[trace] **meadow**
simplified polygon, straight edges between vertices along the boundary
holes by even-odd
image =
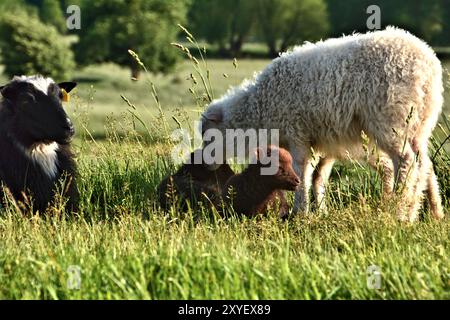
[[[67,108],[76,125],[78,133],[74,143],[79,168],[81,197],[80,212],[77,216],[65,216],[62,204],[57,204],[45,215],[31,215],[20,213],[12,204],[0,212],[0,299],[450,299],[450,223],[448,217],[450,205],[450,142],[445,140],[450,134],[450,89],[447,85],[445,109],[430,149],[441,185],[447,218],[439,222],[432,221],[426,208],[420,222],[410,225],[397,222],[392,203],[380,203],[380,176],[357,161],[335,166],[327,196],[330,209],[328,214],[299,215],[286,222],[279,221],[274,214],[268,218],[250,219],[235,217],[223,219],[207,208],[185,214],[174,211],[162,213],[155,204],[155,190],[162,178],[176,169],[169,156],[172,146],[165,134],[178,127],[188,127],[198,116],[206,102],[200,79],[189,61],[184,61],[168,76],[143,73],[139,81],[131,81],[128,70],[109,64],[87,67],[73,75],[80,84]],[[210,60],[208,65],[212,94],[216,97],[266,65],[269,60]],[[374,275],[369,270],[376,267],[380,274],[380,286],[376,289],[368,285]],[[4,76],[0,76],[0,83],[7,81]],[[80,272],[78,276],[72,272],[74,268]]]

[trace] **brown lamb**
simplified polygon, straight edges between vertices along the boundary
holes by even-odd
[[[292,164],[292,158],[290,154],[287,150],[273,146],[269,146],[266,152],[259,147],[256,151],[256,163],[249,165],[242,173],[235,175],[228,180],[224,189],[222,196],[225,202],[233,208],[236,213],[250,217],[267,214],[269,210],[278,208],[280,213],[279,217],[286,217],[289,209],[284,190],[295,191],[298,186],[300,181],[293,169]],[[278,171],[273,175],[261,175],[261,168],[269,166],[271,164],[262,164],[268,161],[260,161],[265,157],[270,157],[275,153],[279,154],[279,163]]]
[[[162,209],[167,210],[172,206],[176,206],[182,211],[187,211],[188,207],[187,202],[190,202],[191,207],[195,207],[200,203],[206,206],[220,206],[221,202],[221,194],[226,182],[234,173],[228,164],[224,164],[214,171],[209,170],[203,160],[201,164],[194,164],[195,155],[199,152],[202,156],[202,150],[198,149],[191,153],[190,158],[190,163],[183,164],[178,171],[174,174],[165,178],[160,184],[158,188],[158,195],[159,203]]]

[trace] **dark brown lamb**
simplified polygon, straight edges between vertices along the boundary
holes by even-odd
[[[227,182],[222,195],[225,202],[232,207],[236,213],[250,217],[267,214],[269,210],[278,208],[280,213],[279,216],[284,218],[288,213],[289,209],[284,190],[295,191],[300,182],[292,167],[292,158],[290,154],[287,150],[270,145],[265,153],[263,149],[258,148],[256,152],[256,163],[249,165],[243,172],[232,177]],[[262,164],[268,161],[260,161],[265,157],[276,158],[272,156],[276,153],[280,154],[279,155],[278,171],[273,175],[261,175],[261,169],[271,164]]]
[[[196,153],[202,158],[202,150],[198,149],[191,153],[190,158],[190,163],[183,164],[178,171],[174,174],[165,178],[160,184],[158,188],[158,197],[159,203],[162,209],[167,210],[172,206],[177,206],[182,211],[186,211],[188,208],[187,202],[190,202],[191,207],[195,207],[200,203],[206,206],[213,205],[219,207],[221,204],[221,194],[227,180],[235,174],[228,164],[224,164],[214,171],[209,170],[204,162],[195,165],[194,160]]]

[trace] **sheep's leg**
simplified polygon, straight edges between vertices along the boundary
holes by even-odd
[[[411,177],[416,179],[411,187],[414,187],[411,202],[408,214],[408,219],[411,223],[418,219],[418,212],[423,202],[423,197],[426,190],[427,198],[430,206],[430,210],[434,218],[439,220],[444,217],[439,190],[439,186],[433,167],[432,163],[427,153],[427,145],[424,145],[418,152],[418,160],[417,162],[418,166],[416,175]]]
[[[415,154],[412,149],[410,144],[407,142],[405,146],[392,151],[390,153],[394,166],[394,174],[395,178],[394,188],[399,195],[398,208],[398,215],[400,220],[414,222],[417,218],[417,207],[416,202],[421,200],[415,194],[420,179],[418,162],[415,158]]]
[[[332,169],[336,159],[329,157],[325,157],[321,158],[314,172],[313,177],[313,191],[316,202],[317,208],[320,211],[326,212],[327,208],[325,200],[325,196],[326,186]]]
[[[419,152],[417,161],[418,165],[417,174],[414,186],[414,189],[412,197],[411,206],[408,213],[409,214],[408,219],[411,223],[417,220],[419,216],[418,213],[423,203],[424,193],[426,189],[428,192],[428,178],[430,171],[431,165],[431,161],[428,156],[425,152]]]
[[[292,210],[292,214],[296,214],[300,211],[306,214],[309,210],[309,191],[311,187],[312,174],[314,169],[311,162],[311,155],[309,149],[305,147],[301,148],[295,147],[291,147],[290,151],[293,157],[293,167],[300,180],[300,184],[295,194],[294,205]]]
[[[427,196],[429,203],[431,212],[434,218],[437,220],[444,218],[444,214],[443,210],[441,197],[440,194],[438,181],[432,165],[431,165],[428,176],[427,191]]]
[[[434,171],[432,163],[427,154],[425,159],[420,159],[423,163],[418,171],[426,173],[426,178],[421,179],[426,179],[426,185],[423,185],[423,180],[421,189],[425,188],[427,199],[429,203],[431,213],[434,218],[438,220],[443,218],[444,216],[438,181]],[[377,159],[371,156],[368,160],[369,164],[376,170],[381,170],[383,175],[383,200],[389,200],[391,197],[394,190],[394,185],[395,177],[393,164],[386,154],[380,152],[380,157]],[[422,194],[423,191],[416,189],[414,193],[416,194]]]
[[[388,201],[392,196],[394,189],[395,178],[393,162],[388,155],[382,152],[377,153],[378,156],[370,156],[368,159],[368,164],[374,169],[379,172],[380,170],[382,173],[382,184],[383,182],[382,191],[382,196],[384,201]]]
[[[424,154],[422,159],[421,157],[423,174],[426,176],[422,179],[426,179],[426,192],[427,198],[432,216],[437,220],[441,220],[444,216],[441,198],[440,196],[439,185],[436,175],[434,171],[432,162],[427,154]]]

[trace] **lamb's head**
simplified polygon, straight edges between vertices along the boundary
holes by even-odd
[[[39,76],[35,76],[29,77],[23,76],[21,77],[14,77],[12,81],[5,85],[0,87],[0,92],[3,99],[3,106],[8,110],[10,117],[11,128],[14,132],[14,137],[21,143],[26,146],[37,144],[47,144],[53,142],[64,144],[68,143],[74,135],[74,128],[63,107],[62,102],[67,100],[68,94],[77,84],[72,82],[55,83],[52,79]]]
[[[300,183],[300,180],[293,168],[293,162],[292,157],[287,150],[271,145],[266,148],[257,148],[255,152],[255,160],[249,166],[254,166],[255,169],[258,169],[259,174],[267,180],[266,182],[277,189],[295,191]],[[260,168],[268,168],[270,167],[275,167],[274,174],[270,174],[264,175]]]

